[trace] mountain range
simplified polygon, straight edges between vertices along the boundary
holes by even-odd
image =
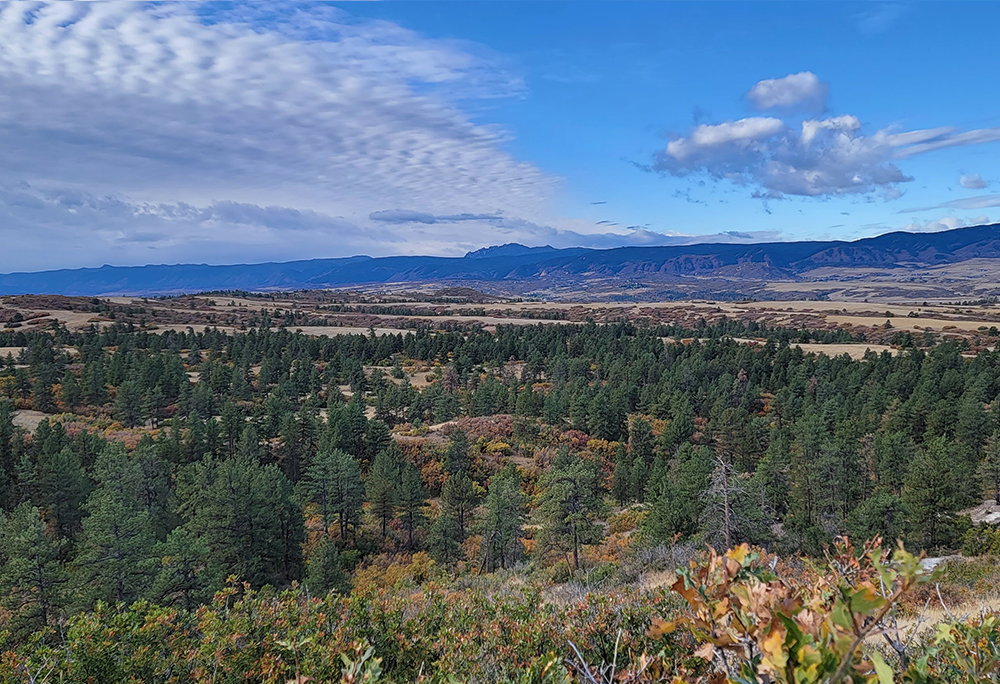
[[[0,275],[0,294],[42,293],[72,295],[147,295],[218,290],[254,291],[337,288],[385,283],[469,282],[484,283],[579,283],[592,280],[682,282],[700,279],[763,281],[786,280],[793,282],[818,269],[848,269],[871,268],[897,270],[922,269],[976,259],[1000,259],[1000,223],[931,233],[894,232],[854,241],[813,241],[614,248],[608,249],[534,247],[512,244],[483,248],[460,257],[398,256],[376,258],[363,256],[270,263],[230,265],[183,264],[175,265],[109,266]]]

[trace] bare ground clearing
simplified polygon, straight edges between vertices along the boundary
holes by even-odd
[[[15,411],[12,421],[14,425],[33,433],[41,422],[50,416],[40,411],[23,409]]]

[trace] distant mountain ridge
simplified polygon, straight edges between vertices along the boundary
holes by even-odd
[[[537,255],[547,252],[554,252],[559,251],[548,245],[537,247],[530,247],[517,243],[507,243],[507,244],[496,246],[490,246],[466,253],[464,258],[469,259],[479,259],[506,256],[521,256],[531,254]]]
[[[523,281],[535,279],[581,281],[593,278],[651,278],[661,281],[706,276],[753,280],[792,279],[812,269],[827,267],[848,268],[856,267],[911,268],[953,263],[975,258],[1000,258],[1000,223],[932,233],[895,232],[855,241],[813,241],[742,244],[719,243],[656,247],[625,247],[609,249],[530,247],[514,243],[475,250],[462,257],[399,256],[374,258],[366,256],[238,265],[179,264],[69,269],[0,275],[0,294],[144,295],[213,290],[278,290],[331,288],[382,283],[446,281]]]

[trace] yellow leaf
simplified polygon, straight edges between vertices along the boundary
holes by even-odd
[[[788,661],[789,655],[785,647],[785,640],[788,632],[782,627],[776,625],[761,643],[760,648],[764,655],[762,659],[762,667],[771,672],[776,673],[784,669]]]
[[[736,561],[742,565],[750,551],[748,545],[744,543],[728,551],[726,555],[730,558]]]

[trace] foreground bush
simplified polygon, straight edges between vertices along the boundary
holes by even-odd
[[[0,645],[0,684],[56,682],[202,684],[316,682],[482,682],[555,683],[669,682],[673,684],[856,684],[993,682],[1000,676],[1000,616],[986,612],[965,620],[951,617],[935,626],[913,615],[903,599],[937,579],[923,572],[918,559],[900,548],[891,557],[874,542],[858,552],[844,540],[823,562],[792,561],[793,566],[744,545],[720,555],[713,552],[679,572],[671,590],[614,589],[562,603],[513,577],[465,590],[430,585],[414,589],[375,589],[346,596],[311,597],[299,589],[278,593],[232,584],[208,605],[190,613],[139,602],[126,606],[99,605],[95,611],[72,618],[64,627],[38,632],[15,645],[9,634]]]
[[[310,598],[300,589],[274,594],[232,586],[192,614],[139,602],[129,606],[100,605],[95,611],[72,618],[63,631],[39,632],[26,644],[4,653],[0,665],[0,682],[141,682],[186,683],[284,682],[305,676],[316,682],[339,682],[355,666],[371,646],[364,668],[381,670],[380,682],[439,681],[495,682],[516,680],[538,668],[538,676],[549,676],[561,667],[557,656],[540,662],[540,654],[564,654],[571,641],[590,662],[609,660],[617,653],[638,655],[664,645],[646,635],[653,617],[676,609],[678,603],[667,590],[648,592],[626,590],[588,595],[579,601],[560,606],[544,600],[540,590],[529,589],[450,591],[433,586],[406,592],[379,590],[342,597]],[[667,649],[682,650],[679,635],[666,644]]]

